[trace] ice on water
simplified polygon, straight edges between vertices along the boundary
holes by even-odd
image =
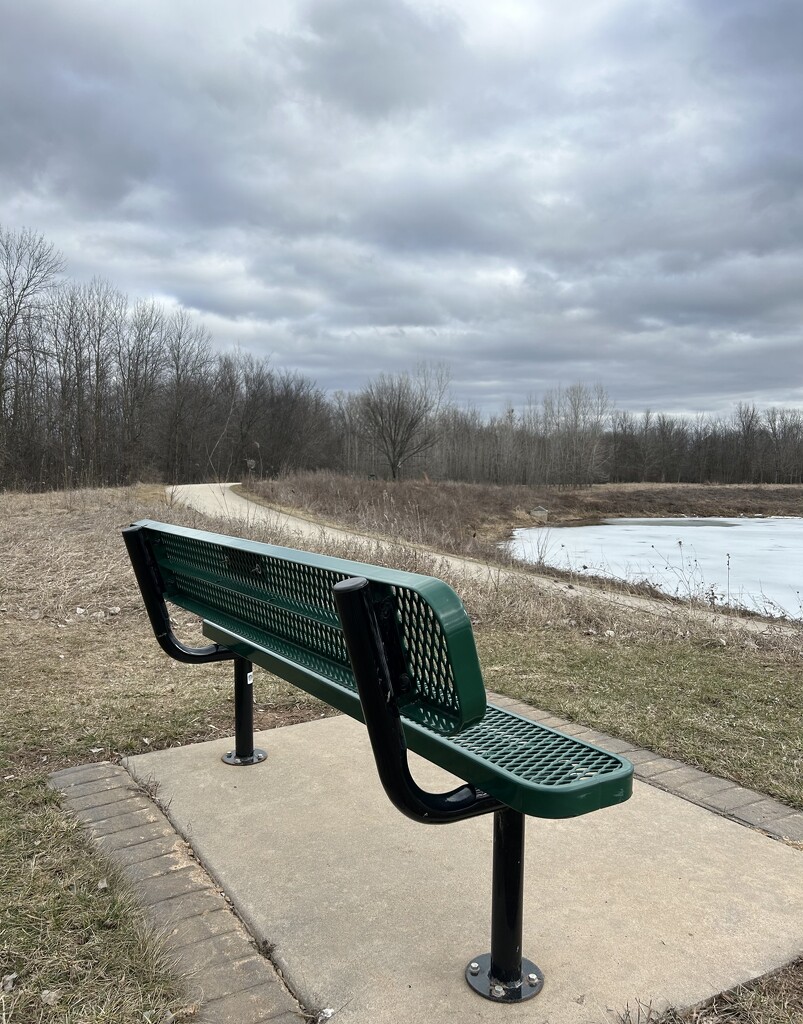
[[[608,519],[591,526],[516,529],[510,545],[516,557],[581,574],[638,582],[645,581],[673,596],[699,598],[720,606],[728,604],[769,615],[802,618],[803,517],[731,518]]]

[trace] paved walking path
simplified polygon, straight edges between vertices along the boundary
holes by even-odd
[[[535,1024],[594,1024],[619,1021],[628,1008],[635,1021],[640,1007],[689,1006],[782,965],[803,953],[803,852],[779,839],[803,842],[803,814],[750,790],[511,700],[489,694],[491,700],[631,758],[639,781],[628,803],[567,821],[527,820],[524,954],[537,962],[547,977],[543,991],[526,1005],[498,1007],[474,995],[462,979],[465,963],[489,947],[491,835],[487,817],[431,829],[407,820],[392,807],[380,788],[364,728],[344,716],[261,733],[256,742],[269,753],[266,764],[239,770],[220,761],[232,742],[222,740],[129,758],[128,769],[101,763],[56,773],[51,781],[99,844],[137,885],[151,921],[163,929],[202,1006],[198,1024],[252,1024],[333,1019],[347,1024],[524,1019]],[[233,519],[278,516],[221,487],[183,489],[179,496],[201,510]],[[425,785],[450,787],[447,774],[412,755],[415,776]],[[344,533],[288,516],[277,517],[303,541],[312,535]]]

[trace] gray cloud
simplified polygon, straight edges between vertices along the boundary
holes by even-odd
[[[801,405],[803,297],[803,8],[792,0],[644,4],[641,0],[522,5],[518,10],[453,0],[436,8],[420,0],[318,0],[273,8],[238,0],[222,8],[201,0],[190,8],[148,0],[131,7],[32,0],[8,13],[0,44],[0,223],[39,229],[64,250],[72,276],[104,275],[134,296],[153,294],[185,304],[206,320],[221,347],[235,342],[315,377],[327,389],[359,387],[372,373],[408,368],[422,357],[451,364],[454,396],[493,410],[579,379],[602,382],[619,404],[634,408],[722,410],[739,400]]]
[[[298,39],[295,49],[299,82],[307,91],[340,105],[346,110],[371,121],[429,106],[448,94],[448,81],[461,61],[461,48],[455,20],[436,10],[419,12],[395,0],[380,0],[367,4],[362,0],[313,0],[304,11],[307,32]]]

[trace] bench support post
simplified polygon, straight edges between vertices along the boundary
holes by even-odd
[[[543,974],[537,966],[522,956],[523,897],[525,822],[523,814],[508,807],[504,807],[494,812],[491,942],[491,952],[477,957],[467,966],[466,977],[470,986],[481,995],[496,1002],[518,1002],[536,995],[543,987]]]
[[[222,757],[224,763],[235,766],[242,766],[258,764],[265,760],[267,756],[265,751],[254,748],[253,731],[253,666],[251,661],[236,655],[234,659],[235,749]]]

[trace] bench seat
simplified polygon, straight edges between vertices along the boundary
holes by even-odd
[[[622,758],[488,702],[483,718],[456,734],[445,735],[419,722],[403,720],[404,736],[410,749],[467,782],[468,781],[516,810],[529,815],[547,818],[572,817],[626,800],[631,794],[632,766]],[[267,670],[285,678],[359,721],[364,721],[358,692],[352,679],[344,673],[339,682],[321,675],[316,680],[314,670],[308,666],[303,676],[295,678],[294,663],[275,649],[271,650],[231,630],[205,620],[203,627],[204,636]]]

